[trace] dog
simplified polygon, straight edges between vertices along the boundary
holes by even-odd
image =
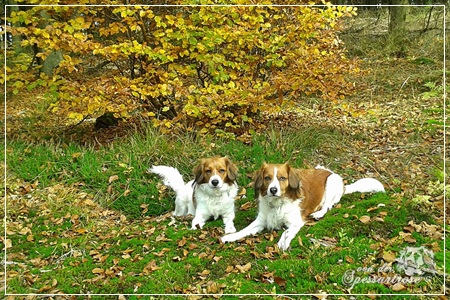
[[[309,218],[320,219],[336,204],[338,203],[343,195],[355,192],[384,192],[384,187],[378,180],[371,178],[360,179],[353,184],[344,185],[342,177],[321,166],[311,169],[296,169],[287,164],[268,164],[264,163],[260,169],[254,173],[253,178],[254,182],[255,198],[259,200],[257,218],[250,225],[238,232],[221,237],[223,243],[235,241],[247,236],[255,234],[267,229],[280,229],[285,225],[287,229],[282,234],[277,246],[283,250],[287,250],[292,240]]]
[[[148,171],[159,175],[163,180],[164,184],[168,186],[174,190],[176,194],[174,216],[193,215],[192,225],[192,229],[203,228],[206,221],[212,217],[216,220],[220,215],[225,223],[225,234],[236,232],[233,221],[235,217],[235,209],[234,202],[238,192],[237,175],[238,169],[234,163],[227,157],[202,158],[199,163],[193,168],[194,179],[185,184],[182,176],[179,171],[175,168],[167,166],[154,166]]]

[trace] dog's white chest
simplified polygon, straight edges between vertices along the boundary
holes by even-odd
[[[196,201],[197,205],[197,209],[207,212],[211,215],[216,219],[220,216],[229,211],[234,211],[234,199],[237,194],[238,188],[234,185],[223,184],[222,188],[216,190],[211,188],[206,185],[201,185],[196,188],[195,193]]]
[[[301,218],[299,204],[301,200],[292,201],[291,199],[281,198],[276,197],[275,201],[269,201],[265,198],[261,203],[263,211],[266,217],[266,224],[268,229],[275,229],[279,230],[285,225],[289,225],[293,220]]]

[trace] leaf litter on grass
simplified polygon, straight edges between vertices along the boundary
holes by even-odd
[[[370,248],[377,253],[375,257],[368,255],[367,264],[373,263],[373,259],[391,264],[393,256],[398,257],[400,246],[415,246],[418,234],[431,240],[426,246],[436,252],[443,251],[437,242],[443,239],[444,183],[437,181],[432,172],[443,165],[444,127],[426,120],[443,118],[442,98],[438,96],[427,98],[425,102],[415,90],[416,86],[412,81],[404,82],[409,75],[401,72],[392,72],[393,64],[397,70],[413,72],[408,61],[399,59],[378,69],[378,78],[389,78],[391,86],[387,87],[377,78],[370,84],[365,84],[362,92],[340,103],[326,102],[300,103],[297,110],[263,118],[261,122],[283,125],[287,123],[293,128],[301,131],[305,126],[338,128],[342,135],[342,142],[321,145],[316,151],[312,163],[333,164],[346,181],[365,176],[373,176],[381,180],[391,195],[391,201],[396,205],[403,205],[402,199],[408,199],[419,208],[431,211],[435,216],[435,224],[414,219],[408,219],[395,237],[389,237],[373,234]],[[167,258],[173,262],[181,262],[191,255],[201,260],[218,263],[228,262],[211,249],[220,235],[219,231],[206,231],[195,237],[173,240],[179,252],[173,256],[170,248],[162,247],[145,240],[141,246],[142,251],[116,248],[125,240],[147,236],[152,237],[152,242],[169,243],[172,239],[163,233],[168,227],[176,231],[187,227],[187,221],[172,220],[169,213],[159,217],[145,217],[145,210],[148,206],[141,206],[143,214],[140,220],[131,220],[119,212],[107,209],[97,204],[97,199],[73,185],[56,184],[46,187],[40,187],[38,182],[10,181],[8,182],[7,215],[7,237],[3,242],[8,252],[8,281],[20,276],[26,287],[35,292],[59,292],[62,279],[54,281],[44,276],[46,271],[63,267],[66,262],[74,268],[89,262],[92,266],[86,276],[86,282],[76,283],[78,291],[83,291],[83,284],[101,282],[114,278],[122,278],[131,272],[135,277],[148,271],[150,275],[162,268],[159,259]],[[266,247],[266,252],[248,248],[262,242],[261,236],[245,239],[245,245],[221,246],[239,253],[260,259],[275,260],[281,258],[276,251]],[[225,287],[211,279],[207,269],[200,269],[194,277],[200,285],[189,283],[187,287],[176,288],[178,292],[198,293],[205,291],[225,291]],[[95,133],[95,138],[101,145],[126,134],[126,129],[122,127]],[[386,214],[371,215],[377,208],[369,208],[366,213],[357,216],[361,225],[366,226],[385,220]],[[256,271],[254,265],[247,270],[247,262],[241,261],[227,265],[228,274]],[[123,260],[138,264],[145,259],[141,269],[127,272],[126,267],[120,264]],[[27,252],[25,245],[37,245],[50,253]],[[241,204],[241,210],[257,209],[253,201]],[[87,129],[81,136],[86,143],[94,137]],[[411,290],[415,287],[391,286],[393,291]],[[310,237],[314,244],[320,244],[324,237]],[[210,249],[198,250],[203,242],[209,243]],[[274,234],[266,234],[263,239],[274,241]],[[379,63],[367,61],[369,68]],[[73,158],[78,159],[83,153],[76,152]],[[155,257],[154,261],[145,258],[149,255]],[[29,136],[22,134],[21,138],[26,140]],[[108,181],[114,182],[116,177],[110,177]],[[353,214],[347,214],[347,218],[351,219]],[[344,259],[350,263],[352,257]],[[45,272],[35,272],[39,268]]]

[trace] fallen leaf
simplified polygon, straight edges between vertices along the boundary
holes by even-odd
[[[406,289],[406,287],[401,283],[397,283],[395,284],[390,288],[394,291],[401,291]]]
[[[318,299],[326,299],[328,295],[326,292],[320,292],[320,294],[315,294],[314,297]]]
[[[370,218],[371,220],[370,216],[365,216],[367,215],[360,217],[359,219],[362,223],[366,224],[366,223],[370,222]]]
[[[145,275],[148,275],[157,270],[161,268],[159,267],[158,267],[155,260],[152,260],[145,266],[142,273]]]
[[[187,241],[185,237],[183,237],[182,240],[181,239],[178,243],[178,247],[183,247],[186,243]]]
[[[108,183],[111,183],[119,179],[119,176],[117,175],[113,175],[109,177]]]
[[[285,286],[287,281],[284,279],[278,276],[276,276],[273,278],[275,283],[279,285],[280,287],[284,287]]]
[[[252,207],[252,203],[249,201],[245,203],[240,206],[240,210],[242,211],[246,211]]]
[[[224,257],[220,256],[214,256],[213,259],[215,262],[218,262]]]
[[[378,209],[378,207],[372,207],[366,210],[368,211],[365,212],[370,212],[374,210]]]
[[[72,159],[74,159],[74,160],[81,156],[83,154],[81,152],[77,152],[72,154]]]
[[[241,199],[246,198],[246,189],[244,188],[243,187],[235,198],[235,200],[237,200]]]
[[[243,265],[236,265],[236,269],[237,269],[242,273],[244,273],[251,269],[251,264],[250,262],[248,263],[247,264],[242,266]]]
[[[92,271],[93,274],[103,274],[104,272],[104,270],[100,268],[94,268]]]
[[[383,254],[383,260],[384,260],[389,263],[392,262],[394,262],[396,258],[395,254],[390,251],[385,251]]]

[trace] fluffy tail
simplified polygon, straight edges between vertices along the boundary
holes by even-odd
[[[382,183],[375,179],[371,178],[366,178],[358,180],[357,180],[354,184],[345,185],[344,194],[348,194],[356,192],[367,193],[372,192],[385,192],[385,190],[382,184]]]
[[[155,174],[159,175],[163,181],[163,183],[171,188],[178,194],[182,191],[185,185],[185,183],[182,176],[179,171],[175,168],[166,166],[152,166],[148,171]]]

